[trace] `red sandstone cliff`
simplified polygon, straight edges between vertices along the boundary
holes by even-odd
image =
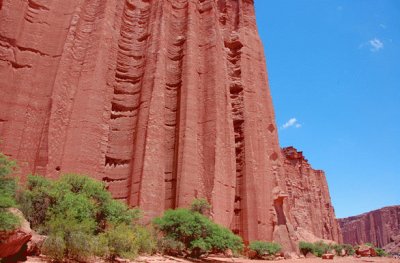
[[[247,240],[263,239],[268,240],[279,239],[291,246],[296,239],[294,232],[299,226],[322,238],[339,239],[325,178],[322,173],[312,170],[305,162],[289,158],[279,147],[262,46],[257,33],[253,0],[180,0],[172,1],[152,0],[57,0],[1,0],[0,6],[0,150],[19,161],[22,176],[30,172],[54,178],[65,172],[86,173],[106,183],[113,196],[143,209],[147,218],[158,215],[165,209],[188,205],[194,197],[206,197],[213,205],[213,217],[217,222],[228,226]]]
[[[376,246],[383,247],[392,242],[397,242],[400,248],[400,206],[392,206],[376,210],[356,216],[340,219],[339,221],[343,236],[343,242],[353,244],[372,243]]]
[[[334,240],[338,242],[342,241],[341,233],[330,198],[328,187],[324,172],[320,170],[314,170],[310,165],[301,152],[292,147],[287,147],[282,149],[283,159],[282,166],[283,170],[279,177],[279,189],[285,189],[282,193],[282,198],[275,199],[274,204],[275,211],[277,211],[278,225],[285,223],[283,228],[287,228],[291,240],[304,240],[312,242],[322,239],[330,240]],[[283,243],[287,243],[287,239],[281,238],[286,236],[282,233],[278,236],[274,237],[275,240],[279,240]]]

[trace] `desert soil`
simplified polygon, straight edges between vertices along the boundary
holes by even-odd
[[[346,263],[358,262],[377,263],[400,263],[400,259],[382,258],[356,258],[352,257],[336,258],[332,260],[323,260],[320,258],[294,259],[282,260],[275,261],[259,260],[253,260],[237,258],[225,258],[211,257],[204,260],[194,260],[192,261],[179,258],[164,256],[146,256],[148,257],[141,256],[136,260],[131,263],[135,263],[194,263],[194,262],[201,263],[271,263],[275,262],[286,263],[321,263],[325,262]],[[47,261],[42,258],[36,257],[29,257],[27,263],[42,263]]]

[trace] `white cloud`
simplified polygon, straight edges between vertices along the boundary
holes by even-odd
[[[379,51],[379,50],[384,48],[384,44],[380,39],[376,38],[369,40],[368,42],[370,46],[370,50],[373,52],[375,52]]]
[[[298,128],[302,127],[301,126],[301,125],[297,120],[296,118],[292,118],[290,119],[284,124],[282,126],[283,129],[286,129],[293,126],[293,127]]]
[[[384,29],[386,29],[388,27],[384,24],[380,24],[379,26]]]

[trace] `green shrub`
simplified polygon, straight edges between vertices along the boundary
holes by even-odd
[[[270,255],[274,255],[279,252],[280,252],[281,248],[281,247],[278,243],[261,241],[253,241],[249,243],[249,248],[253,250],[257,253],[257,257],[261,257],[266,254]]]
[[[17,206],[15,199],[16,195],[17,183],[16,179],[11,175],[17,168],[16,163],[0,152],[0,231],[8,230],[12,230],[16,228],[20,225],[20,221],[18,217],[11,213],[7,211],[8,208]]]
[[[138,249],[138,253],[141,254],[154,254],[157,250],[157,237],[156,232],[154,228],[150,226],[146,227],[140,225],[137,225],[133,226],[133,232],[134,232],[136,236],[136,242]]]
[[[105,250],[103,247],[103,251],[106,251],[106,254],[101,255],[113,261],[117,256],[122,257],[132,259],[137,255],[139,249],[138,249],[136,236],[129,225],[124,224],[120,224],[116,226],[112,226],[99,236],[102,245],[105,246]]]
[[[208,215],[210,211],[211,207],[211,206],[206,199],[202,198],[198,198],[200,199],[196,199],[191,203],[190,210],[194,212],[197,212],[204,215]]]
[[[0,231],[11,230],[15,229],[16,227],[20,225],[20,219],[15,215],[7,211],[1,211],[1,208],[0,211]]]
[[[64,238],[60,234],[60,236],[56,235],[52,235],[48,236],[45,240],[41,248],[41,252],[46,255],[47,255],[57,262],[62,262],[65,257],[66,246]]]
[[[388,256],[387,252],[383,249],[381,248],[375,248],[375,250],[377,254],[377,256],[382,257]]]
[[[179,208],[175,210],[167,210],[162,217],[156,218],[153,220],[155,226],[163,233],[166,240],[172,240],[183,244],[184,249],[178,252],[190,251],[190,257],[199,257],[203,254],[213,251],[214,252],[222,252],[229,248],[233,251],[237,251],[243,249],[243,243],[240,237],[236,236],[229,230],[212,222],[209,218],[195,211],[182,208]]]
[[[314,245],[311,243],[303,241],[300,241],[299,244],[299,248],[301,253],[305,256],[309,253],[314,251]]]
[[[181,255],[185,248],[185,245],[181,242],[169,237],[161,237],[158,241],[158,250],[164,254],[172,255],[176,256],[177,255]]]
[[[342,244],[334,244],[330,247],[336,252],[336,255],[341,256],[342,254],[342,250],[343,252],[344,248]]]
[[[88,177],[74,174],[68,174],[54,181],[37,176],[29,176],[26,190],[21,195],[19,199],[23,211],[34,229],[50,237],[44,244],[44,252],[56,260],[67,258],[79,261],[86,261],[94,255],[104,256],[109,259],[113,259],[118,256],[132,258],[140,252],[153,252],[156,245],[155,239],[148,230],[137,223],[141,213],[136,209],[130,209],[122,202],[112,199],[111,195],[105,188],[104,184]]]
[[[345,251],[347,256],[348,255],[350,256],[355,254],[355,250],[353,246],[350,244],[343,244],[343,248]]]
[[[318,241],[313,244],[313,254],[318,257],[322,257],[323,254],[327,253],[330,249],[330,245],[327,244],[322,241]]]

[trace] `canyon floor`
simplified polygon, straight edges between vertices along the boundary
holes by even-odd
[[[400,259],[386,258],[366,258],[344,257],[336,258],[332,260],[324,260],[320,258],[307,258],[299,259],[277,260],[253,260],[238,258],[228,258],[210,257],[206,259],[200,260],[188,260],[179,258],[164,256],[142,256],[130,263],[187,263],[199,262],[210,263],[269,263],[273,262],[290,263],[313,263],[326,262],[349,263],[355,262],[386,263],[400,263]],[[39,263],[48,262],[46,259],[37,257],[29,257],[27,261],[29,263]],[[129,263],[131,262],[126,261],[125,263]],[[98,261],[103,263],[105,261]]]
[[[273,262],[290,263],[307,263],[330,262],[346,263],[357,262],[369,262],[374,263],[372,262],[391,263],[400,263],[400,259],[384,258],[358,258],[350,257],[336,258],[332,260],[324,260],[320,258],[293,259],[283,260],[254,260],[238,258],[224,258],[212,257],[205,259],[201,261],[191,261],[177,258],[169,257],[154,256],[152,257],[143,257],[139,258],[134,262],[153,263],[159,262],[168,263],[177,262],[184,263],[195,262],[218,263],[269,263]]]

